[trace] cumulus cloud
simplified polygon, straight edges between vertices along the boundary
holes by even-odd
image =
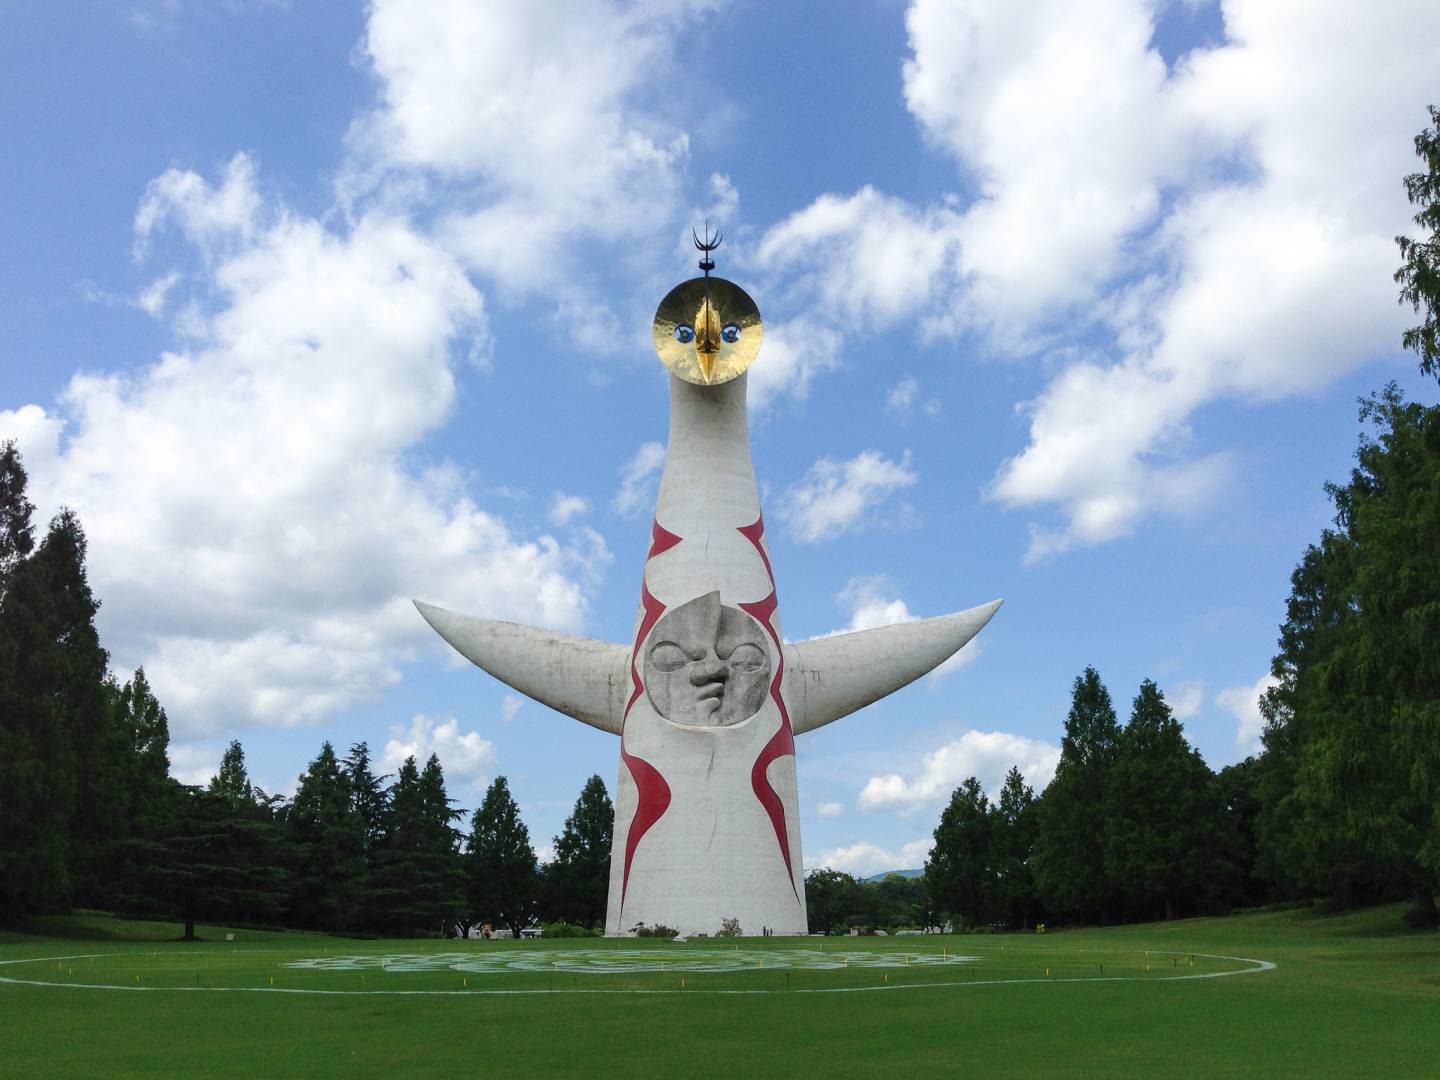
[[[547,515],[547,520],[557,526],[563,526],[568,524],[574,519],[589,512],[590,506],[588,500],[580,496],[557,492],[552,499]]]
[[[170,775],[180,783],[193,786],[203,786],[208,784],[218,772],[219,763],[224,749],[217,744],[208,742],[190,743],[177,741],[170,744],[167,751],[170,762]]]
[[[872,327],[911,318],[922,338],[975,333],[998,351],[1041,357],[1057,369],[1047,387],[1026,406],[1028,444],[999,467],[987,493],[1006,507],[1058,510],[1058,519],[1033,525],[1029,560],[1126,536],[1149,514],[1190,514],[1211,501],[1236,468],[1229,453],[1199,445],[1189,424],[1196,411],[1216,401],[1256,403],[1312,390],[1393,350],[1405,317],[1393,297],[1394,235],[1410,227],[1400,176],[1413,170],[1412,143],[1440,61],[1440,9],[1422,0],[1399,0],[1359,20],[1344,2],[1237,0],[1223,5],[1224,40],[1167,63],[1152,43],[1157,6],[1144,0],[1056,0],[1021,7],[949,0],[914,0],[906,14],[912,55],[902,69],[906,103],[926,138],[953,159],[972,196],[920,206],[872,190],[823,195],[766,233],[758,257],[819,308],[850,288],[865,298],[858,315]]]
[[[624,517],[632,518],[653,507],[658,487],[659,478],[665,462],[666,450],[664,444],[657,442],[646,442],[639,447],[636,452],[620,469],[620,484],[612,501],[613,508]]]
[[[921,400],[919,379],[912,375],[906,375],[887,392],[884,408],[886,413],[905,424],[918,411],[926,417],[934,418],[941,413],[941,402],[934,397]]]
[[[422,714],[413,717],[408,725],[394,725],[381,755],[380,773],[394,773],[408,757],[414,757],[421,767],[432,753],[438,756],[450,788],[464,786],[477,791],[489,782],[489,773],[498,760],[493,744],[473,730],[462,733],[454,716],[442,721]]]
[[[1259,702],[1265,693],[1280,682],[1273,675],[1264,674],[1254,684],[1233,687],[1222,690],[1216,695],[1216,704],[1234,717],[1237,722],[1235,745],[1246,754],[1258,753],[1262,748],[1261,737],[1264,726],[1264,719],[1260,711]]]
[[[918,473],[912,468],[908,450],[897,463],[875,450],[865,450],[852,459],[839,462],[826,458],[819,459],[798,483],[789,488],[781,497],[779,513],[796,539],[804,543],[816,543],[876,523],[880,517],[879,512],[896,492],[918,482]],[[902,504],[891,511],[891,521],[908,516],[909,508]]]
[[[812,861],[806,860],[810,868],[829,868],[863,878],[888,871],[917,869],[923,866],[934,843],[932,836],[909,841],[897,850],[886,849],[866,840],[828,850]]]
[[[753,412],[762,412],[783,396],[799,402],[807,398],[813,381],[816,377],[839,368],[843,337],[834,330],[817,324],[817,320],[803,318],[765,326],[762,348],[763,362],[757,362],[748,371],[748,407]]]
[[[1190,680],[1172,684],[1165,692],[1165,697],[1175,717],[1183,721],[1196,716],[1205,701],[1205,683],[1199,680]]]
[[[103,600],[100,628],[120,667],[145,666],[180,738],[244,724],[287,724],[319,719],[376,694],[399,677],[397,664],[430,638],[408,602],[415,595],[500,617],[578,630],[586,614],[585,592],[609,559],[602,540],[586,530],[568,547],[547,536],[523,537],[473,501],[451,468],[418,475],[401,465],[402,455],[447,419],[455,402],[454,360],[488,338],[484,303],[453,258],[402,220],[376,211],[339,230],[260,199],[253,165],[242,154],[217,183],[173,169],[147,190],[135,226],[146,247],[172,225],[199,260],[210,298],[181,314],[190,346],[128,373],[82,373],[72,378],[53,411],[31,406],[0,414],[0,437],[19,437],[38,506],[73,506],[90,536],[90,580]]]
[[[371,5],[362,51],[379,84],[381,106],[351,129],[351,148],[364,167],[348,180],[351,186],[374,185],[377,172],[396,184],[395,174],[415,173],[446,190],[445,241],[465,262],[513,288],[527,289],[565,279],[574,237],[658,240],[676,211],[688,152],[688,135],[667,118],[655,92],[675,62],[675,41],[693,28],[693,14],[709,4],[677,2],[610,3],[577,7],[552,0],[521,4],[475,4],[465,0],[379,0]]]
[[[835,598],[841,607],[850,611],[850,623],[821,636],[830,636],[903,623],[917,621],[922,617],[911,612],[903,599],[890,596],[895,590],[895,584],[885,575],[853,577]],[[932,684],[975,661],[982,653],[977,637],[969,642],[935,669],[928,677],[928,681]]]
[[[826,818],[841,816],[844,812],[844,807],[842,803],[834,801],[826,801],[817,805],[816,812],[819,817]]]
[[[1059,760],[1060,748],[1043,741],[1003,732],[972,731],[924,756],[916,773],[908,779],[899,773],[870,777],[859,795],[859,806],[866,810],[893,809],[905,814],[931,808],[946,799],[956,787],[968,777],[975,776],[992,799],[998,797],[1005,775],[1012,766],[1020,770],[1027,784],[1039,791],[1052,779]]]

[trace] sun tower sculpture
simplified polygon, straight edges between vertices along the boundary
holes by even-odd
[[[659,305],[653,324],[654,347],[671,374],[669,441],[642,576],[634,636],[625,645],[459,614],[416,600],[420,614],[461,654],[510,687],[562,713],[621,738],[606,933],[625,934],[639,924],[670,926],[684,933],[715,933],[724,919],[736,919],[746,933],[806,934],[794,738],[841,718],[926,674],[966,644],[1002,604],[997,600],[960,613],[796,643],[782,639],[777,593],[749,449],[745,374],[760,350],[763,323],[755,303],[738,285],[711,275],[719,236],[704,239],[696,238],[703,275],[675,286]]]

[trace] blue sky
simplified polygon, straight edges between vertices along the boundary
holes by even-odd
[[[1053,765],[1073,677],[1093,663],[1125,712],[1142,678],[1155,678],[1214,768],[1245,756],[1293,565],[1331,516],[1321,485],[1346,474],[1356,441],[1355,398],[1395,378],[1412,398],[1436,400],[1397,343],[1411,316],[1394,303],[1395,235],[1410,223],[1401,185],[1440,70],[1440,13],[1432,3],[1279,3],[878,3],[857,6],[720,2],[307,5],[237,0],[161,0],[111,5],[23,5],[8,13],[0,80],[0,437],[18,438],[42,514],[73,505],[86,525],[102,635],[122,676],[144,663],[172,720],[174,772],[196,782],[239,737],[257,783],[287,793],[321,742],[367,741],[388,763],[437,750],[462,807],[505,773],[542,850],[592,772],[615,784],[616,741],[547,711],[446,655],[408,598],[622,641],[629,637],[666,419],[666,377],[647,342],[655,303],[695,269],[688,231],[708,216],[726,233],[719,269],[756,297],[768,329],[751,377],[752,438],[788,637],[795,638],[1008,601],[958,665],[798,743],[805,860],[862,872],[919,864],[941,803],[972,772],[993,792],[1011,763],[1042,787]]]

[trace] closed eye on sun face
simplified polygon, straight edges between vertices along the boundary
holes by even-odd
[[[674,642],[664,641],[653,646],[650,654],[652,662],[657,669],[664,672],[673,672],[679,670],[690,662],[690,658],[680,646]]]
[[[733,650],[727,661],[730,667],[743,671],[755,671],[764,666],[766,658],[762,650],[753,644],[747,643],[742,643]]]

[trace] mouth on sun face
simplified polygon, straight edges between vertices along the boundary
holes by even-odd
[[[725,683],[718,681],[703,683],[697,690],[697,701],[702,705],[709,702],[713,702],[718,705],[723,698],[725,690]]]

